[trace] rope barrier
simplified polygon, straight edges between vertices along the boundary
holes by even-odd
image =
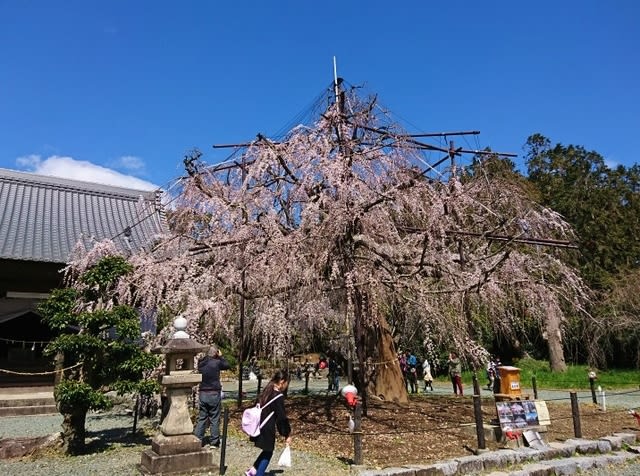
[[[371,432],[361,431],[362,434],[371,436],[384,435],[421,434],[425,434],[443,431],[452,434],[457,430],[464,428],[468,428],[474,422],[460,423],[449,426],[442,426],[420,430],[413,429],[409,430],[382,431],[376,432]],[[618,414],[627,413],[628,409],[619,409],[600,414],[580,414],[581,419],[604,419],[613,414]],[[348,430],[344,430],[331,425],[322,425],[322,429],[329,430],[336,434],[351,435],[355,433]],[[571,415],[566,416],[560,416],[552,417],[552,422],[557,421],[570,420],[574,417]],[[298,432],[298,434],[316,434],[318,429],[308,431]],[[456,432],[455,434],[461,434]],[[468,436],[466,433],[464,436]]]
[[[624,413],[628,413],[628,409],[620,409],[616,410],[608,410],[605,412],[597,414],[586,414],[586,415],[581,412],[580,417],[581,420],[593,418],[602,419],[606,418],[613,414]],[[567,416],[557,416],[551,418],[552,422],[557,421],[573,419],[572,414]]]
[[[554,386],[558,385],[562,385],[566,388],[571,388],[590,389],[588,381],[584,380],[564,381],[553,380],[553,384]],[[544,386],[545,381],[540,379],[540,378],[536,376],[538,388]],[[602,380],[597,380],[595,385],[606,385],[606,377]],[[552,387],[550,390],[554,390]]]
[[[622,395],[635,393],[639,393],[640,392],[640,388],[639,390],[635,390],[619,392],[606,393],[606,396],[609,397],[618,395]]]
[[[640,389],[636,390],[625,391],[615,392],[607,392],[606,395],[608,397],[613,397],[622,395],[626,395],[636,393],[640,393]],[[571,399],[568,397],[560,397],[556,398],[549,398],[543,399],[548,402],[567,400]],[[578,396],[579,399],[584,400],[589,400],[592,398],[591,394],[587,395]],[[557,389],[553,391],[561,392],[566,390]],[[583,390],[583,392],[587,392],[590,390]],[[596,393],[599,394],[599,392]]]
[[[376,366],[392,364],[399,363],[399,360],[400,359],[396,358],[391,360],[378,362],[365,362],[364,365],[367,366],[376,367]]]
[[[16,343],[24,345],[38,345],[42,346],[50,343],[50,341],[28,341],[16,339],[0,338],[0,341],[6,342],[11,344]]]
[[[31,376],[42,375],[54,375],[54,374],[67,371],[82,365],[83,363],[82,361],[71,366],[61,369],[49,371],[39,372],[19,372],[6,369],[0,369],[0,373],[5,373],[13,375]]]

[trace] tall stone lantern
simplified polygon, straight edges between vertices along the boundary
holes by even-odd
[[[202,376],[194,370],[194,359],[197,354],[208,349],[207,345],[201,344],[190,338],[186,332],[187,322],[185,318],[177,317],[173,324],[176,331],[163,347],[155,348],[152,352],[165,354],[166,366],[161,383],[166,393],[169,405],[169,409],[160,428],[160,432],[152,439],[152,448],[143,451],[141,458],[141,469],[144,474],[165,474],[191,471],[197,469],[210,471],[219,467],[213,463],[213,452],[201,446],[201,442],[193,433],[193,425],[189,414],[188,401],[192,387],[201,382]]]

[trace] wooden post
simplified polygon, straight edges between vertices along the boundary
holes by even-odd
[[[474,392],[474,395],[479,395],[481,394],[480,387],[477,376],[476,372],[474,371],[472,375],[472,379]]]
[[[534,400],[537,400],[538,398],[537,379],[535,375],[532,375],[532,385],[534,396]]]
[[[486,449],[484,429],[482,416],[481,403],[481,398],[478,394],[473,396],[474,412],[478,445],[478,449],[482,450]]]
[[[357,403],[355,408],[354,415],[354,429],[353,433],[354,445],[354,464],[361,465],[363,461],[362,448],[362,433],[361,429],[362,417],[362,407],[360,403]]]
[[[134,406],[134,416],[133,423],[132,434],[135,434],[137,430],[137,425],[139,409],[140,405],[139,404],[140,398],[140,394],[137,394]]]
[[[576,391],[571,391],[570,394],[571,403],[572,419],[573,417],[574,434],[576,438],[582,438],[581,424],[580,417],[580,413],[578,399]]]
[[[256,396],[257,398],[260,396],[261,390],[262,380],[262,376],[260,373],[257,377],[258,384],[257,385],[257,392]]]
[[[304,393],[307,394],[309,393],[309,377],[310,373],[308,369],[305,372],[305,384]]]
[[[597,405],[598,403],[596,395],[595,383],[595,379],[594,377],[590,377],[589,379],[590,387],[592,398],[592,402]]]
[[[219,474],[224,475],[226,471],[226,465],[225,461],[226,455],[226,449],[227,433],[229,417],[229,411],[227,407],[224,407],[223,414],[223,422],[222,435],[220,449],[220,465]]]
[[[58,385],[62,379],[63,375],[62,369],[64,368],[64,352],[57,352],[55,356],[54,361],[55,367],[54,386]]]

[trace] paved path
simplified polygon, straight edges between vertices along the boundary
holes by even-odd
[[[607,407],[635,409],[640,407],[640,389],[623,389],[605,393]],[[41,387],[15,388],[0,388],[0,399],[45,398],[53,396],[53,387]],[[547,401],[570,402],[569,390],[539,389],[538,394],[538,399]],[[327,394],[327,379],[309,378],[309,393],[321,395]],[[427,394],[442,395],[449,395],[453,394],[451,385],[446,382],[435,381],[433,385],[434,391],[427,391]],[[238,380],[223,381],[223,387],[226,399],[236,399],[238,390]],[[246,379],[243,383],[243,392],[246,398],[253,398],[256,394],[258,382]],[[294,378],[291,382],[289,392],[293,394],[300,394],[305,389],[305,381]],[[589,390],[582,390],[577,392],[580,403],[591,403],[593,398]],[[488,397],[492,395],[484,386],[481,390],[481,396]],[[525,387],[522,392],[529,394],[533,399],[533,390]],[[465,386],[465,395],[471,395],[471,386]],[[602,395],[597,393],[598,405],[602,405]],[[344,385],[346,383],[343,379],[340,384]],[[267,384],[264,380],[262,386]]]
[[[640,389],[623,389],[618,391],[605,393],[606,403],[607,408],[611,407],[622,408],[640,408]],[[570,403],[570,390],[538,389],[538,400],[554,401]],[[327,379],[310,379],[309,381],[309,391],[313,394],[327,394]],[[442,395],[453,395],[452,386],[446,382],[435,381],[433,385],[434,391],[427,390],[427,394]],[[237,381],[223,382],[227,398],[237,398]],[[257,381],[243,381],[243,390],[248,398],[256,395]],[[304,390],[305,384],[304,380],[293,379],[290,385],[290,392],[295,394]],[[577,394],[580,403],[592,403],[592,396],[590,390],[580,390]],[[484,387],[480,389],[482,398],[494,395]],[[522,392],[529,394],[533,399],[533,390],[525,387]],[[465,386],[465,396],[472,395],[472,388]],[[602,394],[596,393],[598,405],[602,405]],[[420,388],[420,394],[422,394],[422,388]],[[346,384],[343,380],[341,384]]]
[[[74,474],[86,474],[87,468],[95,469],[99,467],[112,474],[134,474],[131,468],[139,459],[139,450],[133,449],[129,451],[123,449],[113,453],[115,458],[102,454],[68,460],[68,467],[56,460],[13,461],[0,462],[0,472],[7,474],[61,475]],[[60,431],[61,415],[44,415],[30,418],[16,417],[2,420],[0,437],[37,436],[49,434]],[[296,470],[303,469],[308,475],[349,474],[348,467],[316,456],[299,454],[299,465]],[[232,438],[228,450],[230,474],[238,474],[257,453],[254,448],[241,439]],[[612,392],[607,395],[607,407],[635,408],[640,406],[640,390],[626,390],[617,392]],[[120,416],[117,422],[98,414],[88,417],[88,429],[93,432],[107,431],[115,427],[130,428],[131,416]],[[45,398],[52,396],[52,388],[34,387],[23,389],[14,389],[0,388],[0,399],[19,399],[29,397]],[[640,474],[640,464],[634,461],[622,466],[589,470],[584,473],[599,476]],[[538,397],[548,401],[569,402],[569,390],[550,390],[540,389]],[[311,378],[309,382],[309,393],[317,395],[327,394],[327,380]],[[223,384],[227,399],[237,398],[238,386],[237,381],[225,381]],[[452,390],[448,382],[435,382],[433,395],[452,395]],[[243,391],[247,399],[256,395],[258,381],[243,381]],[[305,381],[294,379],[290,385],[290,393],[295,394],[303,392],[305,387]],[[591,393],[587,391],[579,391],[578,395],[582,403],[591,403]],[[483,388],[482,395],[488,397],[490,393]],[[284,474],[300,474],[292,469]],[[120,470],[113,466],[117,463],[122,465]],[[87,466],[77,466],[87,462]]]

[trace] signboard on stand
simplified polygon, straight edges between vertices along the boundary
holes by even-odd
[[[539,424],[542,426],[550,426],[551,422],[548,409],[545,401],[534,401],[538,415]]]
[[[531,427],[537,427],[542,424],[539,419],[538,408],[537,410],[536,402],[527,400],[522,401],[517,400],[515,401],[506,401],[496,402],[496,405],[500,426],[503,431],[509,430],[524,429]]]

